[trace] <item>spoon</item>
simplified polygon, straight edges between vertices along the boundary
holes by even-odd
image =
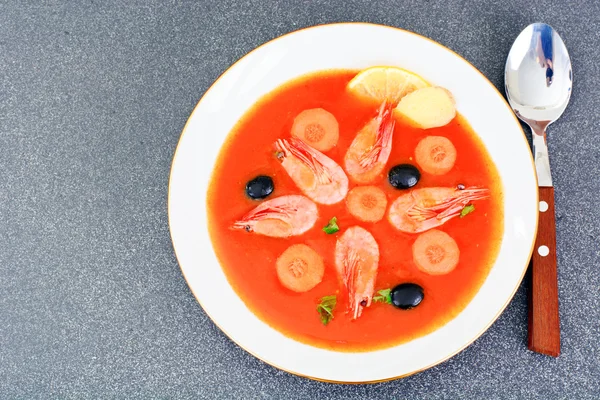
[[[552,183],[546,136],[546,128],[559,118],[566,108],[570,98],[572,85],[571,63],[566,47],[557,32],[547,24],[535,23],[525,28],[516,39],[508,55],[505,70],[505,88],[508,100],[516,115],[531,127],[533,140],[533,152],[539,187],[539,217],[538,232],[532,259],[532,283],[529,302],[529,329],[528,346],[530,350],[556,357],[560,354],[560,334],[558,298],[556,250],[556,228],[554,206],[554,191]]]

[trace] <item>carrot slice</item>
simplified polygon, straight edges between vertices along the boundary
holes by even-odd
[[[379,222],[383,217],[387,207],[387,199],[385,193],[380,188],[373,186],[357,186],[349,192],[346,199],[346,203],[349,213],[358,219],[365,222]]]
[[[303,244],[297,244],[289,247],[279,256],[276,262],[277,275],[282,285],[291,290],[297,292],[305,292],[313,288],[322,281],[325,267],[322,257],[314,250],[308,246]]]
[[[301,140],[316,149],[322,152],[330,150],[337,144],[339,137],[339,125],[335,117],[329,112],[321,108],[309,109],[303,111],[297,115],[292,126],[291,135]]]
[[[433,275],[437,275],[446,274],[455,269],[459,261],[460,251],[456,242],[453,238],[443,231],[433,229],[421,234],[412,245],[413,260],[420,271]]]
[[[415,152],[416,163],[426,172],[435,175],[442,175],[450,171],[453,167],[455,163],[457,155],[456,149],[450,140],[441,136],[427,136],[418,143]]]

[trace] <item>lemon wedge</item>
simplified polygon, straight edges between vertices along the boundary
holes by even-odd
[[[380,103],[386,100],[395,105],[399,102],[402,97],[418,89],[430,86],[427,82],[417,75],[400,68],[392,67],[371,67],[360,72],[348,83],[348,89],[359,96],[372,99]]]

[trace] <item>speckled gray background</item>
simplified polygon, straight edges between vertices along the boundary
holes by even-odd
[[[600,3],[594,0],[567,2],[509,0],[495,3],[458,1],[237,1],[40,1],[0,0],[0,399],[67,398],[170,398],[377,399],[398,398],[457,399],[600,398],[600,177],[600,97],[597,92],[600,60]],[[550,152],[556,191],[563,354],[556,360],[526,350],[526,290],[524,285],[499,320],[472,346],[442,365],[402,380],[374,385],[344,386],[315,382],[283,373],[251,357],[225,337],[209,320],[190,293],[174,257],[168,230],[166,207],[168,176],[173,153],[186,119],[205,90],[233,62],[257,46],[284,33],[310,25],[339,21],[368,21],[402,27],[427,36],[460,53],[502,89],[503,64],[513,39],[529,22],[546,21],[559,30],[572,55],[575,82],[571,104],[561,120],[550,128]]]

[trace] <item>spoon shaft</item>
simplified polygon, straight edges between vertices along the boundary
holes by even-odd
[[[540,187],[552,186],[548,149],[546,141],[546,135],[545,126],[540,127],[536,124],[530,122],[532,128],[533,138],[533,150],[538,183]]]
[[[532,274],[530,295],[529,320],[529,331],[528,346],[530,350],[556,357],[560,354],[560,331],[557,274],[556,245],[556,228],[554,204],[554,187],[539,187],[540,210],[538,232],[532,259]]]

